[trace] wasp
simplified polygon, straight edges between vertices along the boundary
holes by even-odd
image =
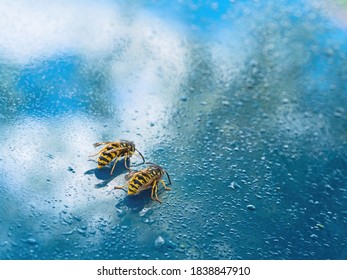
[[[151,199],[162,203],[159,199],[157,194],[158,190],[159,182],[164,186],[165,190],[171,190],[166,184],[162,178],[164,174],[166,174],[169,182],[168,185],[171,185],[171,180],[168,172],[161,167],[155,164],[151,163],[146,163],[151,165],[144,169],[138,171],[134,171],[128,174],[125,178],[128,182],[123,186],[115,186],[114,189],[122,189],[126,186],[128,188],[127,193],[129,195],[137,195],[142,191],[151,188]]]
[[[112,175],[116,165],[119,159],[124,158],[125,162],[125,166],[128,170],[130,169],[127,163],[127,159],[131,157],[136,151],[141,157],[143,161],[142,163],[145,163],[145,160],[143,156],[135,147],[134,143],[126,140],[122,140],[118,142],[98,142],[93,144],[94,147],[97,147],[101,145],[106,145],[99,152],[95,154],[90,156],[91,157],[95,156],[99,154],[98,163],[98,169],[99,169],[107,165],[115,159],[112,169],[110,174]]]

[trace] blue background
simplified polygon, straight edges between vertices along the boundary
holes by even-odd
[[[154,1],[52,1],[49,6],[43,2],[3,1],[1,5],[5,15],[0,22],[0,126],[0,259],[347,259],[347,66],[346,5],[320,1]],[[147,160],[163,166],[169,173],[173,182],[171,191],[160,190],[161,204],[150,200],[150,191],[129,198],[123,190],[114,190],[113,186],[124,184],[126,171],[123,162],[118,163],[114,175],[109,176],[111,166],[97,171],[95,158],[88,157],[98,151],[91,144],[101,141],[114,141],[121,139],[133,140]],[[131,162],[141,162],[135,156]]]

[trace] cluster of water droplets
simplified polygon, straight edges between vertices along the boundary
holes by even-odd
[[[0,84],[0,120],[1,124],[0,175],[0,259],[258,259],[346,258],[346,138],[346,34],[331,22],[326,5],[304,4],[300,1],[257,1],[201,4],[195,1],[178,1],[171,5],[184,18],[168,17],[162,2],[139,4],[116,4],[106,1],[80,11],[78,1],[61,5],[54,1],[49,5],[39,2],[32,7],[13,4],[6,6],[5,15],[16,15],[16,20],[0,19],[0,72],[3,78]],[[133,140],[143,155],[167,169],[173,182],[171,191],[159,190],[162,205],[152,201],[148,190],[135,197],[127,197],[125,191],[112,189],[116,185],[124,185],[126,172],[123,162],[118,163],[114,175],[109,175],[110,167],[97,171],[95,161],[87,156],[96,152],[91,145],[95,142],[121,139]]]

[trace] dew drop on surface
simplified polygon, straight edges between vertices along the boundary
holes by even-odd
[[[249,210],[253,211],[257,209],[256,208],[254,205],[250,204],[246,206],[248,210]]]
[[[317,239],[318,237],[318,235],[314,234],[312,234],[309,236],[313,239]]]
[[[0,208],[1,216],[0,255],[7,259],[307,259],[346,259],[347,253],[341,244],[347,244],[346,195],[346,93],[347,37],[341,17],[346,6],[337,1],[313,3],[304,0],[234,1],[149,1],[138,3],[100,0],[90,6],[69,2],[35,3],[35,13],[31,6],[32,1],[0,5],[2,13],[0,39]],[[171,192],[166,192],[159,181],[158,194],[162,204],[152,200],[150,190],[132,197],[112,186],[124,186],[128,172],[123,159],[119,160],[111,176],[112,163],[98,170],[98,156],[88,157],[98,152],[93,143],[126,139],[134,142],[147,161],[162,165],[171,177]],[[133,172],[146,167],[136,152],[128,163]]]
[[[24,241],[30,245],[36,245],[37,244],[37,240],[34,238],[29,238]]]
[[[155,240],[154,243],[154,245],[156,248],[161,247],[164,245],[165,241],[163,237],[159,235]]]

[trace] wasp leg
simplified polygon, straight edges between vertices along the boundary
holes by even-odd
[[[126,168],[126,169],[130,170],[130,168],[127,163],[127,158],[128,160],[129,156],[125,156],[124,160],[124,164]]]
[[[115,168],[116,164],[120,158],[121,157],[117,157],[114,163],[110,174],[112,175]]]
[[[123,189],[126,185],[122,186],[115,186],[114,189]]]
[[[165,190],[172,190],[170,188],[166,186],[165,182],[163,180],[159,181],[163,184]]]
[[[154,195],[155,187],[157,182],[155,180],[154,183],[152,187],[151,194],[151,199],[154,200]]]
[[[142,154],[136,149],[135,149],[138,153],[138,154],[142,159],[143,160],[142,164],[146,163],[145,162],[145,160]]]
[[[157,183],[157,181],[155,181],[152,187],[151,196],[152,200],[154,200],[154,190],[155,186]]]
[[[156,180],[152,188],[152,193],[154,193],[155,199],[154,199],[152,194],[152,199],[158,201],[159,203],[163,203],[161,202],[163,201],[159,200],[157,192],[158,190],[158,185]]]
[[[155,191],[156,201],[158,201],[160,203],[162,203],[161,199],[160,201],[157,194],[158,187],[157,186]]]

